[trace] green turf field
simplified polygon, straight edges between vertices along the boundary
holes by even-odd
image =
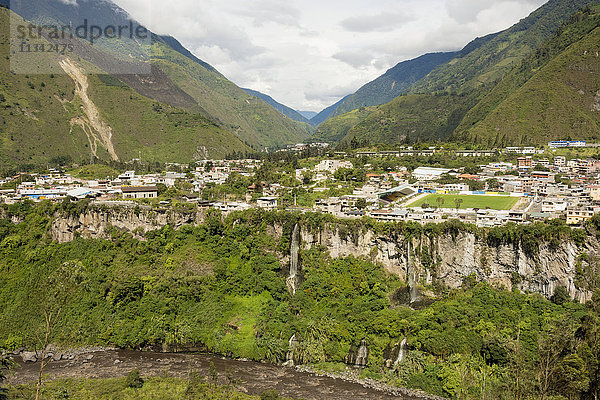
[[[433,207],[438,207],[439,205],[437,198],[443,199],[443,203],[440,208],[456,208],[456,204],[455,199],[462,199],[462,202],[459,207],[460,209],[475,208],[484,209],[488,207],[491,209],[500,210],[510,210],[520,198],[505,196],[495,196],[473,195],[458,195],[436,194],[431,194],[427,196],[409,204],[408,207],[419,207],[424,204],[428,204]]]

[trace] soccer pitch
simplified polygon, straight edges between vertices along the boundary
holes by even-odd
[[[496,210],[510,210],[516,203],[520,199],[516,197],[504,196],[480,195],[458,195],[436,194],[431,194],[410,204],[406,207],[420,207],[424,204],[428,204],[433,207],[450,208],[456,208],[456,199],[463,199],[459,206],[460,209],[476,208],[483,209],[488,208]],[[443,205],[438,203],[438,198],[443,199]]]

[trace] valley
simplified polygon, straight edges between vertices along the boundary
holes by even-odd
[[[216,2],[159,4],[153,21],[143,16],[141,3],[116,0],[0,0],[0,400],[104,399],[323,400],[361,399],[454,400],[596,400],[600,392],[600,0],[576,0],[412,3],[408,10],[400,0],[383,4],[328,3]],[[51,27],[79,31],[76,35],[58,35]],[[152,26],[151,30],[135,20],[134,14]]]

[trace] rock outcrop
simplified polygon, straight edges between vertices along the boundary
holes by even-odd
[[[411,288],[411,302],[417,301],[420,294],[427,293],[427,287],[435,283],[449,288],[459,288],[467,277],[512,289],[515,285],[520,291],[539,293],[549,298],[558,286],[565,286],[572,298],[585,302],[591,298],[591,293],[577,285],[577,265],[581,254],[586,253],[593,257],[600,256],[600,245],[595,237],[588,237],[582,248],[570,241],[559,242],[558,246],[542,241],[535,255],[530,254],[518,243],[492,245],[471,232],[465,231],[453,234],[441,234],[430,237],[424,234],[413,238],[407,238],[401,235],[382,235],[368,229],[351,234],[334,224],[328,224],[318,229],[300,225],[294,231],[291,243],[305,250],[319,245],[327,248],[332,258],[353,256],[366,258],[383,266],[387,272],[401,277]],[[137,238],[144,240],[143,233],[170,225],[176,228],[186,225],[199,225],[205,220],[205,211],[187,211],[116,207],[93,207],[79,215],[56,215],[52,223],[50,232],[53,239],[59,242],[69,242],[77,235],[87,238],[109,238],[108,232],[111,227],[130,232]],[[290,265],[295,279],[301,276],[302,262],[296,258],[297,252],[295,247],[290,254],[280,255],[280,259],[284,265]],[[276,224],[267,228],[267,233],[277,240],[285,233],[283,227]]]
[[[124,231],[132,233],[137,238],[144,241],[143,233],[161,228],[168,225],[178,228],[184,225],[197,225],[203,223],[205,214],[203,211],[181,211],[158,209],[152,209],[128,207],[110,207],[102,208],[89,208],[84,214],[72,215],[56,214],[51,225],[50,232],[52,239],[62,243],[72,241],[76,234],[86,238],[109,238],[108,230],[112,227]]]
[[[600,255],[600,246],[595,239],[589,238],[584,248],[578,248],[572,241],[563,242],[556,248],[551,248],[549,243],[541,242],[538,254],[534,255],[529,254],[518,244],[505,244],[493,246],[478,238],[474,233],[462,232],[456,235],[444,234],[431,238],[424,236],[414,239],[407,239],[403,237],[387,237],[379,235],[369,230],[355,237],[343,236],[337,228],[326,228],[316,232],[305,229],[301,230],[302,248],[307,249],[318,245],[326,247],[333,258],[351,256],[368,258],[382,265],[388,272],[399,276],[408,283],[413,282],[424,287],[437,281],[450,288],[459,288],[467,276],[474,276],[479,280],[510,289],[516,284],[521,291],[539,293],[549,298],[558,286],[566,287],[571,297],[583,302],[590,299],[592,293],[576,286],[576,265],[580,254],[584,253]]]

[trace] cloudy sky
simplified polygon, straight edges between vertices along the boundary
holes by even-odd
[[[319,111],[378,76],[397,63],[429,52],[458,50],[474,38],[507,28],[543,4],[547,0],[170,0],[112,0],[157,33],[173,35],[197,56],[217,68],[220,72],[240,86],[258,90],[295,109]]]

